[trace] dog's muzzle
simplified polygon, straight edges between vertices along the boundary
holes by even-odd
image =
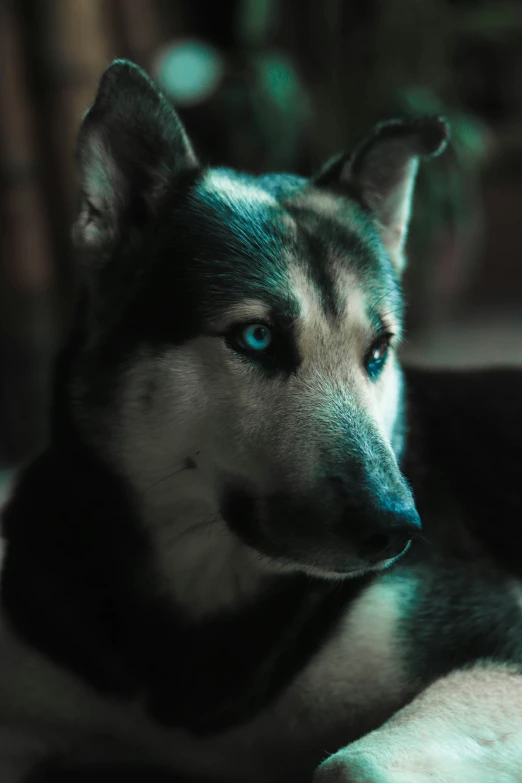
[[[330,573],[343,574],[384,566],[404,553],[421,529],[420,519],[410,494],[404,484],[399,497],[386,495],[379,498],[370,495],[355,502],[345,497],[341,503],[338,498],[334,502],[325,492],[306,497],[291,494],[274,494],[261,499],[242,487],[228,487],[223,497],[221,512],[228,525],[244,542],[268,556]]]

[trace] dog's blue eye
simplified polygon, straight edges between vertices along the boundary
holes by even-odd
[[[258,324],[254,323],[247,326],[242,329],[239,334],[241,342],[245,348],[257,352],[265,351],[270,345],[272,341],[272,335],[270,329],[263,324]]]
[[[377,378],[385,363],[388,354],[390,342],[390,335],[385,335],[376,340],[372,346],[367,356],[366,363],[366,368],[369,375],[372,380]]]

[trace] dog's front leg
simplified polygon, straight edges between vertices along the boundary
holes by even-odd
[[[317,770],[313,783],[522,783],[522,672],[499,665],[485,664],[452,673],[434,683],[380,728],[329,757]]]

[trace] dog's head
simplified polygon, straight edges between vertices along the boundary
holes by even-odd
[[[398,465],[402,444],[401,377],[395,352],[402,330],[401,272],[412,194],[419,157],[438,153],[445,144],[447,125],[439,118],[382,124],[351,156],[338,156],[312,180],[285,175],[255,177],[201,166],[176,113],[137,67],[117,60],[104,74],[94,105],[85,117],[78,144],[83,200],[74,232],[90,293],[85,341],[75,363],[73,391],[78,425],[128,479],[163,553],[170,553],[172,568],[183,569],[187,558],[205,568],[216,558],[225,569],[220,550],[249,553],[249,569],[295,568],[325,576],[348,575],[383,567],[402,553],[420,526],[413,499]]]

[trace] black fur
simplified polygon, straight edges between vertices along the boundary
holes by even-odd
[[[312,183],[282,175],[255,179],[232,172],[219,172],[226,193],[197,162],[172,110],[137,70],[120,63],[104,81],[80,138],[80,161],[85,167],[100,150],[93,141],[100,140],[122,177],[114,176],[106,193],[86,177],[82,235],[86,245],[86,282],[73,337],[56,366],[51,446],[23,472],[2,521],[6,550],[0,598],[4,615],[22,639],[99,692],[124,702],[140,698],[153,720],[200,735],[215,734],[251,718],[276,699],[329,638],[352,601],[371,583],[371,576],[336,584],[302,575],[277,575],[255,601],[236,610],[221,611],[204,621],[193,621],[174,600],[165,598],[153,572],[151,546],[132,488],[79,434],[71,408],[71,378],[84,387],[82,403],[95,422],[99,411],[110,412],[124,369],[142,344],[159,352],[201,334],[220,338],[213,321],[225,308],[252,296],[270,306],[282,349],[261,371],[283,375],[295,372],[301,362],[293,329],[299,309],[288,278],[288,257],[301,264],[331,319],[341,310],[335,299],[327,262],[330,253],[353,267],[370,300],[369,320],[378,334],[391,310],[403,314],[397,269],[387,254],[376,222],[366,214],[365,176],[373,177],[378,143],[401,143],[402,157],[383,172],[386,184],[401,189],[411,156],[437,152],[447,136],[442,121],[384,126],[351,160],[348,182],[340,182],[345,167],[335,163],[315,184],[333,193],[328,217],[314,209]],[[394,445],[400,453],[402,428],[411,422],[402,463],[423,518],[424,534],[397,565],[417,587],[403,607],[401,648],[413,680],[426,681],[479,658],[522,662],[522,619],[506,585],[509,575],[521,575],[522,567],[513,543],[522,506],[519,478],[522,450],[516,435],[522,430],[522,372],[434,373],[407,371],[409,417],[398,422]],[[28,783],[106,780],[112,775],[139,782],[168,780],[160,770],[73,770],[57,761],[39,769]],[[154,379],[150,379],[139,400],[150,408]],[[188,456],[183,469],[194,470],[194,456]],[[476,592],[478,611],[468,611]]]

